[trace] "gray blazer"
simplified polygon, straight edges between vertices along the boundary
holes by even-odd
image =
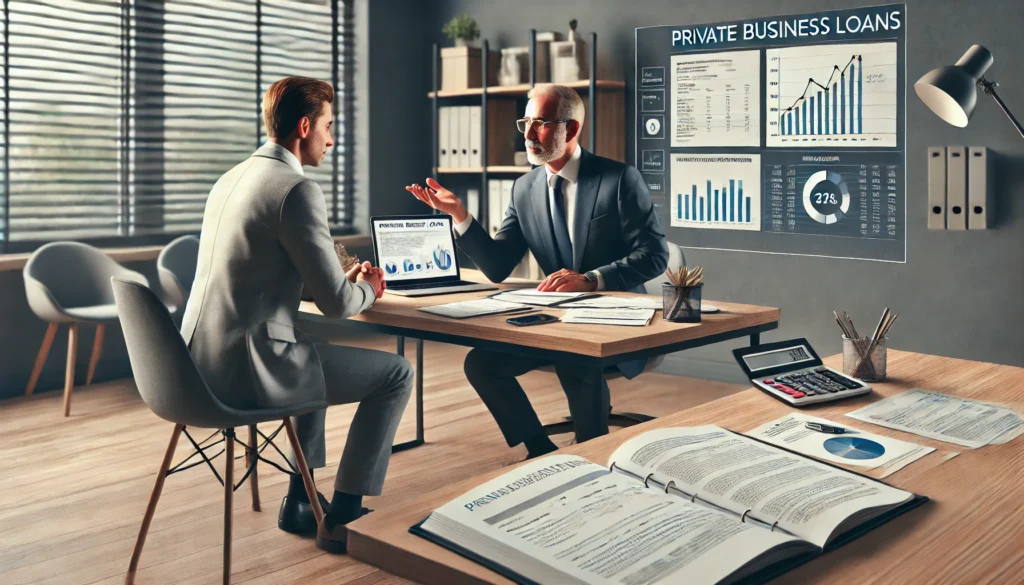
[[[582,150],[577,182],[573,230],[573,271],[581,273],[596,269],[601,272],[606,290],[647,293],[643,284],[666,271],[669,254],[666,239],[645,182],[635,167]],[[499,231],[492,237],[476,220],[458,240],[459,246],[492,282],[500,282],[509,276],[529,249],[546,275],[560,269],[551,216],[545,169],[541,165],[515,181],[509,205]],[[633,378],[642,371],[647,360],[619,363],[619,368],[627,378]]]
[[[318,307],[326,316],[347,317],[371,307],[376,295],[368,282],[350,283],[342,270],[329,229],[325,198],[318,184],[290,165],[280,146],[269,142],[221,177],[210,192],[204,213],[195,278],[183,317],[181,333],[212,391],[228,405],[237,408],[277,407],[326,396],[325,382],[315,344],[295,327],[304,283]]]

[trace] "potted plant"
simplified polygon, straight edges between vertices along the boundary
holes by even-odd
[[[456,47],[466,47],[480,36],[480,30],[475,20],[466,14],[462,14],[453,18],[443,26],[442,31],[444,34],[454,41]]]
[[[473,46],[473,41],[480,37],[480,30],[475,20],[465,13],[453,18],[443,26],[442,31],[446,36],[454,41],[455,47],[445,47],[441,49],[442,70],[441,89],[456,91],[481,86],[481,48]],[[490,86],[497,85],[497,72],[500,59],[497,51],[490,50],[488,58],[488,79],[486,83]]]

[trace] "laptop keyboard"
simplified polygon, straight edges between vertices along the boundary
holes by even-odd
[[[401,290],[413,290],[433,288],[444,287],[448,287],[478,284],[470,281],[458,280],[458,281],[439,283],[425,283],[409,285],[400,285],[396,284],[392,285],[389,284],[390,287]]]

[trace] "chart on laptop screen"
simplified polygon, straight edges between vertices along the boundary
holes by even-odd
[[[446,218],[409,219],[386,219],[374,220],[374,244],[376,248],[379,265],[384,268],[386,279],[390,281],[397,281],[453,277],[458,275],[450,220]]]

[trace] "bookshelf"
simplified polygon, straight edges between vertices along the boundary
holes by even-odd
[[[432,89],[427,95],[432,107],[432,157],[431,166],[433,178],[447,187],[448,183],[471,184],[479,193],[476,209],[469,209],[491,234],[489,183],[492,178],[513,179],[532,170],[533,165],[519,166],[510,158],[522,143],[523,138],[515,127],[514,119],[522,117],[526,94],[536,85],[536,29],[532,29],[529,41],[529,83],[510,85],[488,85],[491,54],[487,39],[481,42],[481,87],[443,91],[440,86],[441,72],[440,46],[434,42],[432,54]],[[587,79],[561,83],[580,92],[584,102],[585,118],[580,137],[580,146],[593,153],[625,162],[625,81],[597,79],[597,34],[591,32],[588,47],[589,74]],[[440,166],[440,108],[450,105],[471,105],[480,107],[480,153],[475,165],[463,167]],[[516,144],[517,148],[508,149],[510,141]]]

